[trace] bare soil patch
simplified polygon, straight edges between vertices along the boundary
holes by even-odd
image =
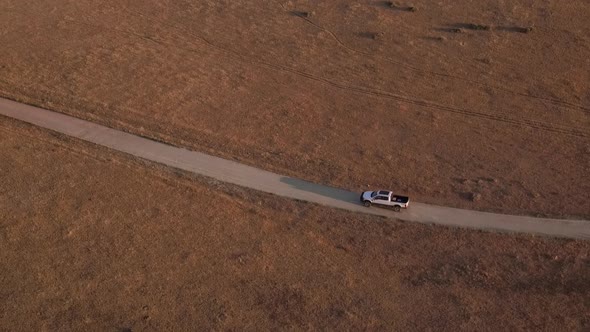
[[[354,190],[375,187],[390,188],[424,202],[513,213],[538,213],[556,216],[590,216],[590,93],[590,37],[589,6],[585,0],[561,1],[459,1],[417,4],[380,1],[261,1],[101,1],[52,2],[0,0],[0,95],[53,109],[147,136],[306,179]]]
[[[262,194],[153,165],[82,142],[31,127],[0,117],[0,309],[0,326],[8,330],[157,330],[228,329],[253,330],[280,329],[463,330],[584,330],[590,328],[590,242],[488,233],[406,223],[320,207]]]

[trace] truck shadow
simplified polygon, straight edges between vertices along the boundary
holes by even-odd
[[[322,185],[320,185],[305,181],[288,177],[282,177],[280,180],[281,182],[289,185],[297,189],[313,193],[348,203],[352,203],[357,205],[361,205],[359,199],[361,193],[355,193],[340,189]]]

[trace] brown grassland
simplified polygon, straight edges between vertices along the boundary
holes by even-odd
[[[511,213],[590,217],[590,27],[590,6],[586,0],[446,1],[416,3],[415,11],[408,10],[411,4],[369,0],[299,1],[144,1],[70,1],[0,0],[0,95],[84,118],[128,131],[290,175],[352,190],[370,187],[390,188],[423,202]]]
[[[294,1],[161,0],[93,1],[0,0],[0,96],[47,108],[123,130],[285,174],[351,190],[373,187],[391,188],[421,202],[508,213],[590,218],[590,4],[584,0],[512,0],[390,2],[369,0]],[[432,330],[590,330],[590,242],[444,228],[353,213],[280,198],[170,169],[0,117],[0,330],[267,330],[271,329]]]
[[[127,330],[267,330],[271,329],[436,330],[587,330],[590,326],[590,242],[482,232],[423,225],[336,210],[263,194],[168,169],[0,117],[0,302],[0,326],[2,330]]]

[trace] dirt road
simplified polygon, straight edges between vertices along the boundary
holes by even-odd
[[[450,226],[489,230],[538,234],[571,238],[590,239],[590,221],[550,219],[498,214],[436,206],[412,202],[409,210],[398,213],[376,208],[366,208],[358,202],[359,194],[335,188],[324,186],[266,171],[227,160],[157,142],[72,117],[5,99],[0,99],[0,114],[44,128],[130,154],[148,160],[238,185],[282,196],[348,210],[385,216],[413,222],[432,223]]]

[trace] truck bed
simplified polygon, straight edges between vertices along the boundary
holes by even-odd
[[[395,195],[391,197],[391,200],[392,202],[407,203],[409,202],[409,197],[405,196]]]

